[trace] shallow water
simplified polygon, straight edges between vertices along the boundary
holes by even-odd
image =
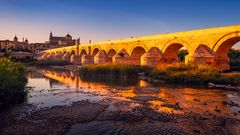
[[[211,111],[215,113],[214,109],[221,109],[222,113],[221,114],[227,113],[231,113],[240,110],[240,108],[232,106],[227,106],[223,104],[223,100],[229,102],[231,101],[237,104],[240,104],[240,96],[239,92],[230,91],[213,89],[192,88],[171,86],[167,85],[163,86],[154,86],[147,82],[143,80],[138,80],[134,86],[132,82],[124,81],[127,83],[123,86],[99,82],[89,82],[86,80],[81,80],[80,76],[75,73],[71,71],[37,70],[33,70],[29,75],[28,86],[33,88],[29,91],[28,99],[28,103],[35,105],[39,107],[49,107],[57,105],[68,105],[76,101],[83,100],[100,101],[104,99],[113,99],[123,101],[128,101],[134,104],[144,103],[148,103],[151,107],[159,111],[180,113],[186,111],[191,111],[195,112],[200,113],[207,111]],[[182,109],[176,109],[172,106],[178,103]],[[118,108],[123,110],[123,107]]]
[[[93,102],[100,102],[109,106],[104,112],[125,111],[129,111],[138,106],[146,106],[155,110],[155,111],[176,114],[181,114],[193,112],[203,116],[210,113],[219,116],[227,116],[236,119],[240,119],[240,116],[235,114],[240,112],[240,96],[239,92],[214,89],[190,88],[188,87],[164,85],[158,86],[153,85],[143,80],[119,80],[110,80],[108,83],[108,79],[92,80],[81,79],[81,77],[72,71],[49,70],[43,69],[45,70],[33,70],[29,73],[28,82],[28,87],[32,87],[28,95],[27,105],[32,105],[39,109],[45,107],[50,107],[60,105],[70,105],[74,102],[84,100],[89,100]],[[92,134],[116,134],[139,133],[142,129],[142,133],[144,133],[144,129],[149,128],[146,134],[165,133],[181,134],[181,133],[172,129],[165,130],[163,127],[159,127],[160,124],[154,124],[150,122],[142,123],[139,125],[134,125],[134,127],[128,123],[108,121],[94,121],[86,123],[73,125],[68,134],[90,134],[90,130]],[[234,105],[226,105],[226,103],[234,103]],[[152,127],[148,126],[152,124]]]

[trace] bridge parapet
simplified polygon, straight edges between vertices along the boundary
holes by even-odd
[[[224,70],[229,69],[228,59],[227,54],[228,50],[236,43],[240,40],[240,25],[236,25],[232,26],[228,26],[215,28],[210,28],[206,29],[164,34],[148,36],[129,38],[122,39],[88,44],[83,44],[76,46],[72,46],[47,50],[40,53],[45,53],[49,54],[59,52],[63,54],[63,57],[66,57],[66,53],[69,55],[78,55],[81,57],[75,60],[81,61],[78,63],[83,63],[84,59],[86,63],[93,63],[95,56],[100,57],[97,54],[101,52],[101,58],[103,55],[102,51],[107,56],[105,62],[122,62],[137,65],[145,65],[154,66],[160,63],[174,63],[179,62],[178,55],[179,50],[183,48],[188,50],[189,55],[186,59],[186,63],[191,62],[202,64],[212,64]],[[157,49],[160,55],[156,56],[151,56],[152,50],[153,48]],[[47,55],[43,54],[41,58],[51,58],[53,55]],[[124,58],[120,55],[124,49]]]

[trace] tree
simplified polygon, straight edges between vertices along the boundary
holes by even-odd
[[[186,55],[188,55],[189,54],[187,50],[180,50],[178,54],[178,55],[180,62],[184,62],[185,60]]]

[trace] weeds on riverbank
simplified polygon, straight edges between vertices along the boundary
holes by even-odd
[[[238,75],[230,76],[226,76],[224,75],[216,69],[212,67],[203,65],[198,66],[181,64],[172,66],[158,66],[153,68],[137,66],[117,64],[104,64],[102,65],[91,65],[83,66],[80,70],[80,75],[86,78],[121,78],[137,78],[139,74],[144,72],[145,76],[148,77],[152,78],[154,80],[159,80],[164,81],[168,83],[172,83],[186,85],[206,85],[211,82],[211,83],[218,84],[222,84],[238,86],[240,85],[240,76]]]
[[[147,67],[134,66],[125,64],[101,64],[99,65],[88,65],[81,67],[79,71],[81,75],[85,76],[102,77],[111,76],[115,78],[136,78],[138,77],[138,73],[144,71],[148,69]]]
[[[0,58],[0,108],[6,105],[23,102],[27,93],[25,88],[27,81],[27,74],[24,66],[23,65],[12,62],[10,59],[6,58]]]
[[[150,73],[150,77],[154,78],[152,79],[163,80],[172,83],[179,83],[192,85],[201,84],[205,84],[219,78],[221,75],[222,74],[215,69],[214,69],[207,66],[195,66],[180,64],[181,65],[177,65],[168,67],[159,66],[153,69]]]
[[[32,66],[42,67],[53,66],[61,66],[68,65],[71,63],[69,61],[65,60],[36,60],[38,61],[30,62],[29,65]]]
[[[197,66],[191,65],[179,64],[181,65],[177,65],[168,67],[159,66],[155,68],[150,72],[149,76],[154,79],[158,80],[162,80],[170,83],[174,83],[186,85],[205,85],[209,83],[209,82],[217,84],[222,84],[233,85],[238,86],[240,83],[240,76],[237,75],[233,76],[225,76],[220,72],[216,69],[213,67],[202,65]]]

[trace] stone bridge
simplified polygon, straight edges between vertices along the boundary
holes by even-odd
[[[53,49],[44,51],[39,53],[38,59],[68,60],[75,64],[91,64],[114,63],[121,63],[137,65],[142,65],[153,66],[169,64],[175,64],[179,62],[178,53],[181,48],[187,49],[189,53],[185,59],[185,63],[202,64],[207,65],[211,65],[221,70],[227,70],[230,68],[229,64],[228,53],[230,48],[240,40],[240,25],[236,25],[234,26],[229,26],[197,30],[173,33],[162,34],[158,35],[135,37],[116,40],[112,40],[101,42],[86,44],[77,45],[66,47]]]

